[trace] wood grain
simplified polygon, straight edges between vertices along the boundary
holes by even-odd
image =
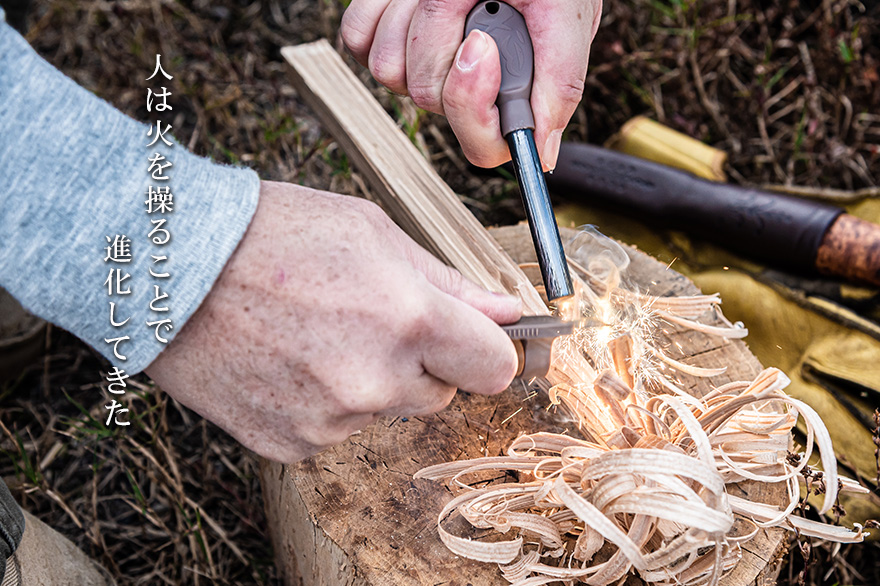
[[[495,566],[457,558],[442,545],[436,531],[436,515],[452,495],[445,485],[411,478],[414,473],[425,466],[451,460],[501,454],[515,436],[539,430],[576,433],[575,426],[551,409],[544,394],[534,396],[517,380],[510,389],[492,398],[459,393],[448,409],[429,417],[383,419],[337,446],[290,467],[262,461],[261,474],[276,555],[287,585],[444,585],[477,586],[506,583]],[[485,288],[519,293],[532,313],[547,312],[535,289],[516,263],[534,261],[535,254],[526,226],[496,229],[490,237],[383,111],[326,42],[281,50],[293,67],[294,84],[345,149],[391,216],[413,237]],[[730,365],[729,371],[711,383],[752,379],[761,367],[742,342],[711,338],[695,332],[672,329],[660,339],[666,351],[675,358],[702,367]],[[783,531],[769,529],[745,545],[744,559],[724,581],[727,586],[772,585],[778,566],[776,552]],[[633,261],[627,275],[644,290],[661,295],[692,294],[697,290],[689,280],[634,249],[626,249]],[[754,500],[780,504],[783,486],[745,483],[738,488]],[[712,388],[708,380],[684,376],[685,388],[699,396]],[[572,237],[571,231],[563,231],[563,240]],[[627,583],[640,584],[633,575]]]

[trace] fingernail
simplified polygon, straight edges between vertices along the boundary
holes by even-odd
[[[459,70],[466,72],[473,70],[477,64],[486,52],[489,46],[486,38],[486,33],[475,29],[468,36],[462,45],[459,49],[456,59],[456,65]]]
[[[562,128],[551,132],[546,140],[543,152],[544,163],[548,170],[550,171],[554,170],[557,164],[558,156],[563,132]]]

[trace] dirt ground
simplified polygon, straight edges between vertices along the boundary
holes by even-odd
[[[743,184],[780,184],[853,190],[880,186],[880,7],[876,2],[799,0],[750,1],[607,0],[602,26],[594,45],[584,99],[565,138],[601,144],[629,118],[642,113],[728,152],[731,181]],[[142,375],[135,380],[136,394],[129,393],[134,422],[130,428],[105,429],[102,420],[104,397],[100,386],[107,363],[67,333],[51,328],[46,335],[43,355],[17,380],[0,386],[3,456],[0,471],[23,506],[68,536],[107,567],[122,584],[277,584],[253,457],[222,432],[162,394]],[[358,195],[360,180],[345,156],[297,97],[287,78],[278,48],[327,36],[339,45],[336,31],[345,4],[335,0],[106,1],[36,0],[26,36],[39,53],[73,79],[128,114],[147,121],[144,78],[152,72],[157,52],[173,75],[174,135],[189,148],[216,161],[251,166],[263,177]],[[516,189],[505,175],[471,171],[443,119],[418,111],[408,100],[386,93],[353,63],[356,70],[470,208],[485,224],[510,223],[523,217]],[[779,584],[880,584],[880,548],[876,544],[836,547],[793,539]]]

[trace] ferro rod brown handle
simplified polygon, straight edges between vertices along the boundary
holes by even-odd
[[[553,212],[533,134],[535,126],[530,101],[534,64],[533,48],[523,16],[507,3],[491,0],[476,5],[468,15],[465,25],[465,39],[473,30],[478,29],[490,35],[498,47],[501,70],[500,90],[496,101],[499,111],[501,132],[508,144],[548,298],[553,303],[573,296],[573,288],[563,248]]]
[[[503,2],[491,0],[478,3],[467,16],[465,27],[465,38],[475,29],[485,32],[494,39],[499,51],[501,67],[501,85],[497,100],[502,135],[506,136],[515,130],[535,127],[530,101],[534,64],[532,44],[524,18],[516,9]]]

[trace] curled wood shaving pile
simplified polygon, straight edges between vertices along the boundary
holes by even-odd
[[[667,355],[655,341],[658,330],[671,325],[725,338],[742,338],[748,333],[741,325],[707,325],[698,319],[714,316],[721,299],[716,295],[659,298],[644,295],[621,284],[630,257],[614,242],[594,232],[584,232],[574,244],[571,262],[576,278],[578,306],[565,311],[601,320],[606,326],[581,330],[554,343],[554,363],[548,376],[550,401],[565,408],[577,422],[580,437],[541,432],[520,436],[507,448],[507,455],[444,463],[423,469],[415,477],[448,481],[459,494],[439,513],[439,537],[455,555],[499,565],[502,575],[515,586],[536,586],[556,582],[602,586],[621,580],[634,569],[646,583],[661,585],[713,585],[741,559],[741,544],[755,536],[761,527],[785,527],[805,535],[842,542],[862,541],[864,533],[796,517],[802,474],[815,444],[820,452],[825,492],[820,514],[832,508],[839,490],[864,491],[857,483],[839,476],[829,434],[815,410],[783,393],[790,380],[778,369],[767,368],[752,381],[725,383],[699,399],[685,392],[674,380],[675,371],[698,377],[715,377],[727,369],[687,365]],[[726,491],[728,485],[746,480],[786,484],[788,499],[785,508],[750,501]],[[465,482],[488,470],[517,473],[519,481],[474,488]],[[490,530],[490,539],[465,539],[444,528],[458,515],[476,528]],[[807,428],[806,452],[792,455],[790,431],[801,416]]]

